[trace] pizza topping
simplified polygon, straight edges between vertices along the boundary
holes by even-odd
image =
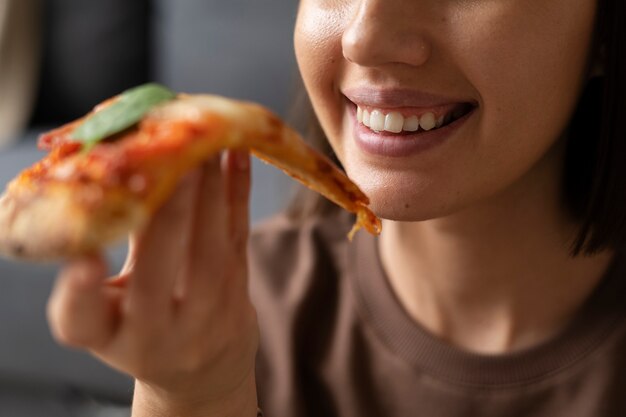
[[[147,178],[143,175],[137,173],[133,174],[128,180],[127,183],[128,188],[133,192],[140,193],[146,190],[148,183]]]
[[[109,105],[96,111],[85,119],[83,123],[74,130],[72,138],[84,143],[88,150],[98,142],[133,126],[141,120],[145,114],[158,105],[175,98],[176,94],[170,90],[158,84],[151,83],[130,89],[123,93]]]
[[[297,133],[284,124],[273,114],[259,105],[208,95],[177,95],[174,100],[148,105],[149,97],[141,99],[143,86],[106,101],[87,116],[41,136],[39,142],[41,147],[50,151],[47,156],[11,182],[5,194],[0,197],[0,254],[36,259],[50,259],[73,256],[98,249],[142,227],[171,194],[178,181],[204,161],[225,149],[246,149],[263,160],[272,164],[356,215],[357,220],[348,237],[362,226],[375,235],[380,233],[380,220],[368,208],[368,197],[324,156],[308,146]],[[130,125],[117,125],[122,131],[107,130],[96,136],[76,138],[91,123],[106,128],[116,114],[127,119],[127,112],[112,109],[128,101],[139,100],[145,111],[141,119]]]
[[[51,177],[58,180],[67,180],[71,178],[76,172],[76,167],[74,163],[74,160],[70,160],[62,163],[57,166],[53,169],[51,173]]]

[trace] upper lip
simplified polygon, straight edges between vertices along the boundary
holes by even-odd
[[[400,108],[405,107],[428,108],[465,103],[477,104],[474,100],[466,98],[460,98],[409,89],[395,88],[353,87],[342,90],[342,92],[349,100],[358,105],[379,108]]]

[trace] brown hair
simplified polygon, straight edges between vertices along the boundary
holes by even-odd
[[[589,67],[590,75],[594,66],[602,69],[602,75],[591,78],[582,93],[568,128],[568,133],[562,201],[580,225],[580,229],[571,246],[572,255],[591,254],[607,248],[620,248],[626,245],[626,120],[622,119],[626,114],[626,2],[622,0],[599,0],[596,22],[596,27]],[[312,145],[326,154],[339,164],[319,124],[302,85],[293,110],[306,117],[294,121]],[[335,210],[336,206],[314,192],[301,187],[296,194],[287,211],[292,218],[300,220],[315,215],[325,215]]]
[[[591,79],[582,95],[570,126],[565,166],[564,201],[581,225],[579,233],[571,247],[574,254],[584,253],[589,254],[608,248],[620,248],[626,244],[626,127],[622,118],[626,113],[626,3],[622,0],[599,0],[593,61],[602,69],[603,75]]]
[[[342,167],[340,162],[336,157],[323,131],[315,114],[301,78],[297,76],[296,95],[294,99],[294,104],[288,117],[290,124],[300,131],[309,144],[322,153],[329,157],[337,166]],[[287,214],[292,220],[301,221],[307,218],[319,215],[323,216],[331,213],[340,208],[317,193],[301,185],[297,185],[297,189],[287,208]]]

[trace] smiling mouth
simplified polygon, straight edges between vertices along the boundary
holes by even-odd
[[[470,103],[460,103],[451,108],[434,110],[425,110],[422,112],[402,112],[394,110],[388,110],[356,105],[356,114],[357,122],[367,127],[374,132],[388,132],[398,134],[413,134],[423,131],[427,131],[436,130],[446,126],[461,118],[472,111],[475,106]]]

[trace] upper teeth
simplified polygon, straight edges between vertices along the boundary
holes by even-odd
[[[367,110],[357,106],[357,121],[375,131],[386,131],[394,133],[399,133],[403,131],[407,131],[412,132],[416,131],[420,128],[426,131],[443,126],[445,115],[442,115],[437,118],[433,112],[427,112],[419,116],[415,115],[407,116],[403,116],[400,112],[393,111],[386,114],[381,110],[377,109]]]

